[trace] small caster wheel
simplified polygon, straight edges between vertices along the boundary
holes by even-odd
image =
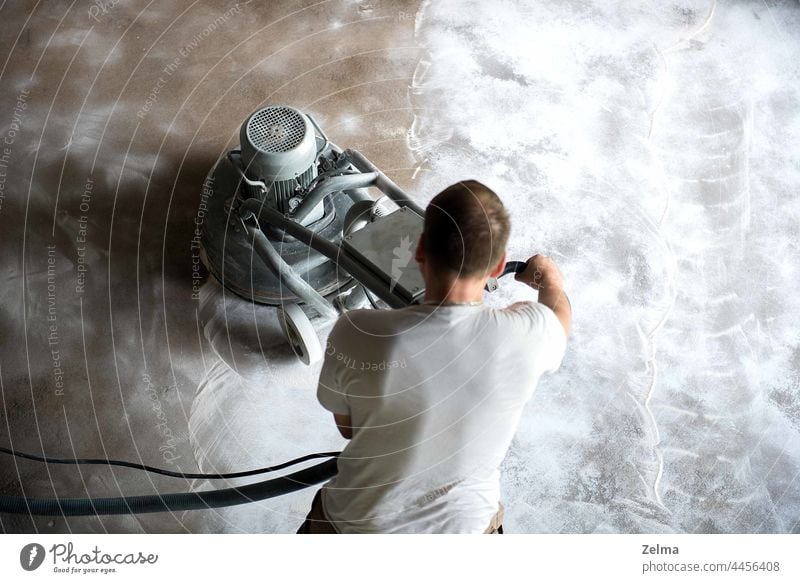
[[[299,359],[306,365],[311,365],[319,361],[322,357],[323,353],[320,341],[308,317],[297,304],[284,304],[278,311],[278,317],[281,328],[288,342]]]

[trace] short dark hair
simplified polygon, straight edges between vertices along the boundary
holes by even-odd
[[[510,231],[510,219],[502,202],[492,190],[476,180],[465,180],[452,185],[435,196],[426,208],[424,223],[424,251],[427,260],[437,269],[446,271],[457,277],[470,277],[487,275],[503,257]]]

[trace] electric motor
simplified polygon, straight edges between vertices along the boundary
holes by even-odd
[[[261,194],[269,205],[286,214],[290,209],[290,200],[298,190],[307,186],[317,175],[316,159],[317,155],[316,133],[308,117],[296,109],[286,106],[271,106],[257,110],[246,119],[240,129],[240,140],[243,169],[248,180],[264,182],[267,189],[266,193]]]

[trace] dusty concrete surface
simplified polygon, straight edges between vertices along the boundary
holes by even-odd
[[[799,2],[721,2],[713,0],[502,2],[440,0],[426,3],[416,39],[428,51],[411,93],[417,113],[411,142],[418,158],[427,159],[431,172],[420,172],[420,191],[436,191],[454,174],[468,172],[501,192],[514,220],[509,252],[513,258],[541,250],[560,261],[575,314],[569,349],[558,375],[543,380],[527,410],[504,467],[503,489],[511,532],[797,532],[800,528],[800,351],[797,330],[800,243],[796,227],[800,214],[797,144],[800,137]]]
[[[313,113],[335,143],[359,148],[402,185],[408,185],[414,162],[404,139],[412,120],[407,91],[420,54],[412,36],[418,2],[175,2],[155,7],[144,2],[4,3],[0,9],[1,44],[0,127],[13,144],[6,144],[0,224],[3,241],[0,262],[7,275],[2,291],[2,442],[24,451],[53,456],[112,457],[186,471],[198,470],[188,422],[197,388],[214,353],[198,329],[198,301],[193,300],[191,234],[205,174],[219,156],[236,143],[239,124],[252,111],[265,104],[287,103]],[[0,492],[40,497],[112,496],[186,490],[187,482],[120,469],[45,465],[2,457]],[[4,532],[186,532],[186,519],[161,514],[97,519],[0,517]],[[277,362],[296,367],[288,349],[281,344]],[[262,465],[257,455],[240,461],[250,468]]]
[[[560,261],[576,316],[561,371],[540,383],[502,468],[501,484],[509,532],[799,532],[800,523],[800,346],[797,331],[800,242],[797,149],[800,138],[800,4],[794,0],[637,2],[444,0],[409,2],[331,0],[319,2],[176,2],[156,8],[143,2],[0,3],[0,265],[7,275],[0,304],[0,386],[3,409],[0,443],[41,455],[121,458],[184,471],[225,472],[254,468],[343,445],[328,415],[313,398],[319,368],[299,365],[281,337],[274,310],[233,297],[212,279],[193,281],[191,240],[204,176],[215,160],[236,142],[240,121],[262,104],[286,102],[312,113],[338,145],[359,149],[422,203],[457,178],[478,178],[498,190],[512,214],[511,259],[543,251]],[[30,518],[0,514],[0,529],[10,532],[290,532],[301,523],[314,492],[309,491],[229,509],[97,519]],[[39,497],[137,494],[206,489],[240,482],[187,482],[120,469],[50,466],[0,456],[0,493]],[[506,282],[487,302],[501,304],[534,293]]]

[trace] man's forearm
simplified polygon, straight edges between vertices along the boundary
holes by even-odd
[[[570,303],[563,288],[563,276],[554,262],[546,256],[538,254],[531,257],[526,263],[525,269],[515,275],[515,279],[523,282],[538,290],[539,294],[538,302],[552,309],[562,325],[566,334],[569,334],[571,326],[571,308]]]
[[[538,301],[552,309],[562,324],[567,334],[569,334],[571,322],[571,305],[567,296],[562,287],[558,286],[542,286],[539,290],[539,294]]]

